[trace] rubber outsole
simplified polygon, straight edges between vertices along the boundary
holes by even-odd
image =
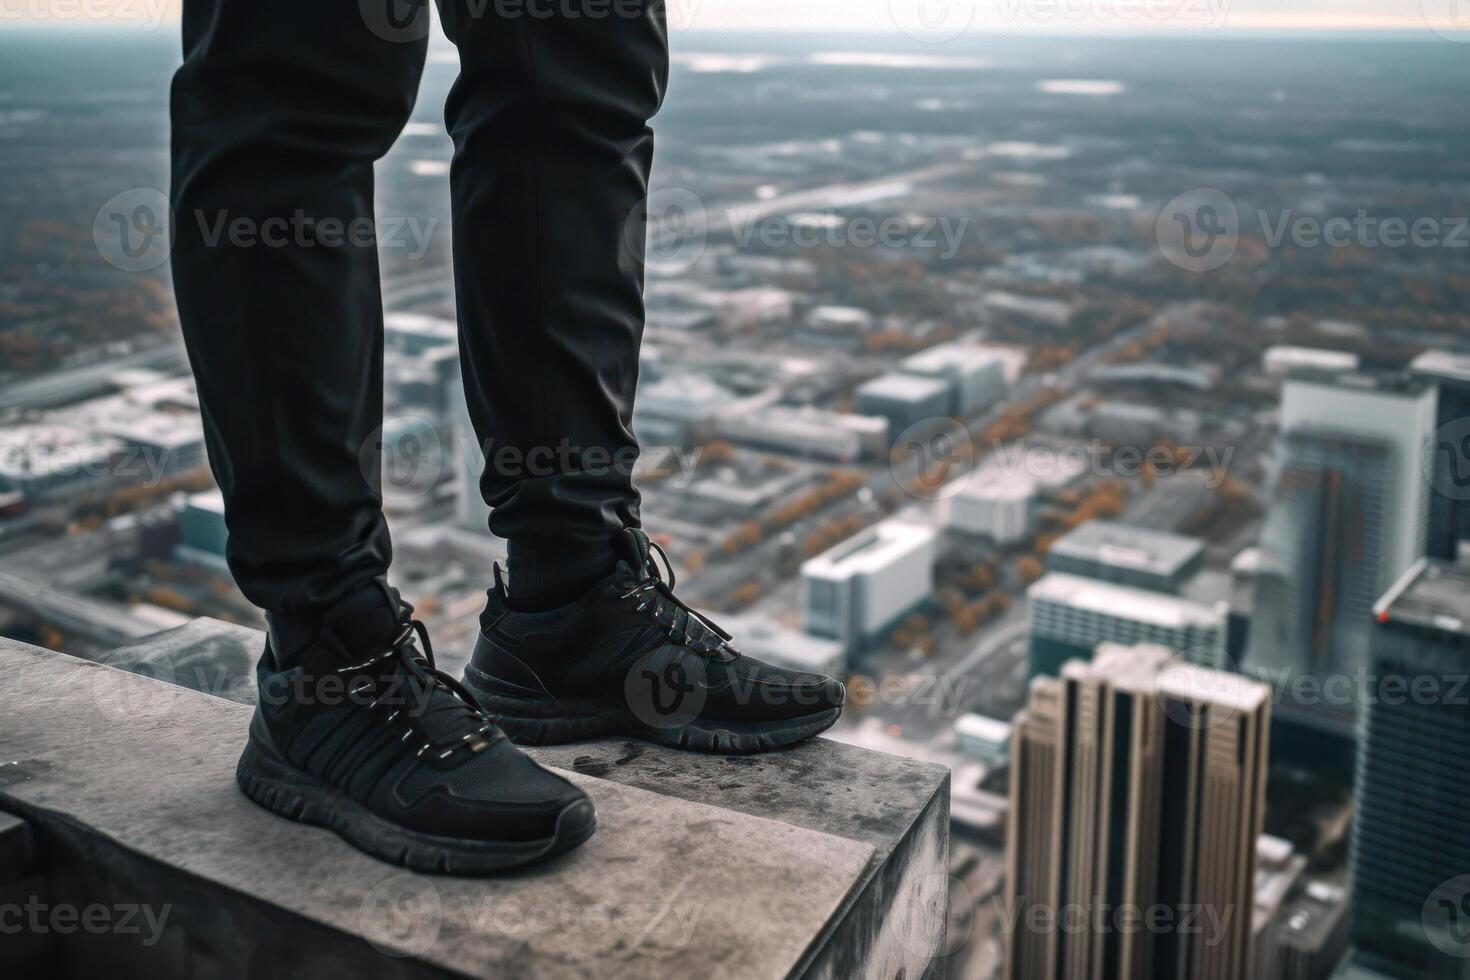
[[[841,717],[841,706],[790,720],[753,723],[701,722],[697,719],[686,724],[663,728],[647,724],[626,708],[610,709],[597,705],[515,698],[487,688],[482,673],[470,664],[462,681],[497,726],[518,745],[564,744],[607,735],[628,736],[679,749],[725,754],[752,754],[785,748],[807,740],[830,728]]]
[[[566,853],[590,838],[597,824],[591,802],[584,799],[569,806],[559,815],[553,837],[531,841],[482,841],[431,835],[405,828],[378,816],[347,796],[281,759],[275,752],[251,738],[237,764],[236,779],[241,790],[250,800],[288,819],[329,829],[353,846],[380,860],[421,872],[475,877],[522,868]]]

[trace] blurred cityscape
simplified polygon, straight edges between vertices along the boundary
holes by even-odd
[[[645,525],[670,554],[686,599],[712,612],[752,656],[845,678],[851,706],[831,737],[952,767],[951,977],[1470,977],[1470,455],[1470,132],[1463,123],[1470,59],[1443,39],[996,40],[923,46],[886,38],[713,36],[678,33],[649,220],[648,323],[636,414]],[[0,633],[88,658],[202,615],[262,627],[227,573],[223,514],[204,458],[202,425],[173,310],[161,205],[167,177],[167,81],[178,52],[171,36],[0,36],[0,616]],[[395,538],[394,581],[431,627],[443,666],[457,673],[471,648],[491,562],[503,555],[474,486],[481,461],[462,406],[449,264],[448,142],[439,115],[456,68],[453,50],[436,42],[414,119],[377,173],[386,321],[385,504]]]

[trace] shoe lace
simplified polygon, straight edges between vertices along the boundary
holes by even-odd
[[[363,661],[335,669],[338,674],[368,674],[353,693],[362,694],[379,686],[379,672],[373,669],[392,661],[414,685],[425,707],[421,714],[397,705],[383,720],[389,726],[402,717],[405,730],[399,742],[407,744],[417,734],[423,741],[416,753],[416,758],[438,748],[437,759],[446,760],[461,748],[472,754],[489,746],[494,725],[458,680],[437,667],[427,629],[421,620],[406,615],[398,632],[387,648]],[[390,689],[379,690],[366,707],[370,712],[387,707],[382,701]],[[443,723],[442,730],[455,739],[447,745],[433,741],[439,721]],[[440,699],[436,708],[431,694],[437,690],[447,692],[451,700]],[[420,725],[413,724],[416,716]],[[405,614],[412,610],[405,606]]]
[[[647,576],[642,582],[622,594],[621,600],[637,599],[636,611],[650,613],[655,622],[666,630],[673,641],[702,655],[713,656],[725,650],[738,654],[732,644],[733,636],[710,619],[687,604],[675,594],[676,576],[672,564],[663,548],[651,538],[648,542],[650,550],[645,569]],[[690,633],[690,623],[697,623],[720,639],[713,643]],[[663,569],[654,559],[655,552],[663,562]],[[666,613],[669,621],[663,621]]]

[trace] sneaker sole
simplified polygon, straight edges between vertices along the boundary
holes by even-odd
[[[520,699],[487,688],[488,677],[472,665],[467,665],[463,683],[499,728],[518,745],[559,745],[609,735],[629,736],[674,748],[721,754],[753,754],[784,748],[803,742],[827,730],[841,717],[841,706],[799,718],[768,722],[750,723],[693,722],[666,728],[649,725],[624,708],[612,709],[590,703],[580,706],[574,701],[561,701]]]
[[[555,834],[551,838],[529,841],[480,841],[432,835],[407,829],[376,815],[346,795],[281,759],[274,751],[251,738],[237,765],[236,780],[243,793],[257,804],[291,820],[329,829],[353,846],[378,859],[421,872],[468,876],[485,875],[518,868],[559,856],[588,840],[597,824],[590,800],[570,805],[559,815]]]

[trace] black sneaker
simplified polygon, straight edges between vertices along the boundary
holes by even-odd
[[[333,830],[351,844],[376,857],[417,870],[455,874],[483,874],[521,866],[568,851],[590,837],[596,824],[592,803],[582,791],[529,759],[492,725],[457,681],[435,668],[426,632],[393,590],[380,582],[343,600],[327,614],[320,639],[303,654],[301,666],[278,674],[261,665],[261,697],[236,774],[240,787],[252,800],[284,816]]]
[[[546,612],[520,612],[509,607],[498,567],[465,684],[493,720],[519,743],[557,744],[605,734],[629,735],[676,747],[716,752],[751,753],[795,744],[826,730],[839,718],[845,698],[842,684],[827,677],[776,668],[740,654],[728,634],[674,596],[672,568],[665,582],[649,548],[667,556],[640,531],[628,528],[620,537],[622,555],[614,572],[577,601]]]

